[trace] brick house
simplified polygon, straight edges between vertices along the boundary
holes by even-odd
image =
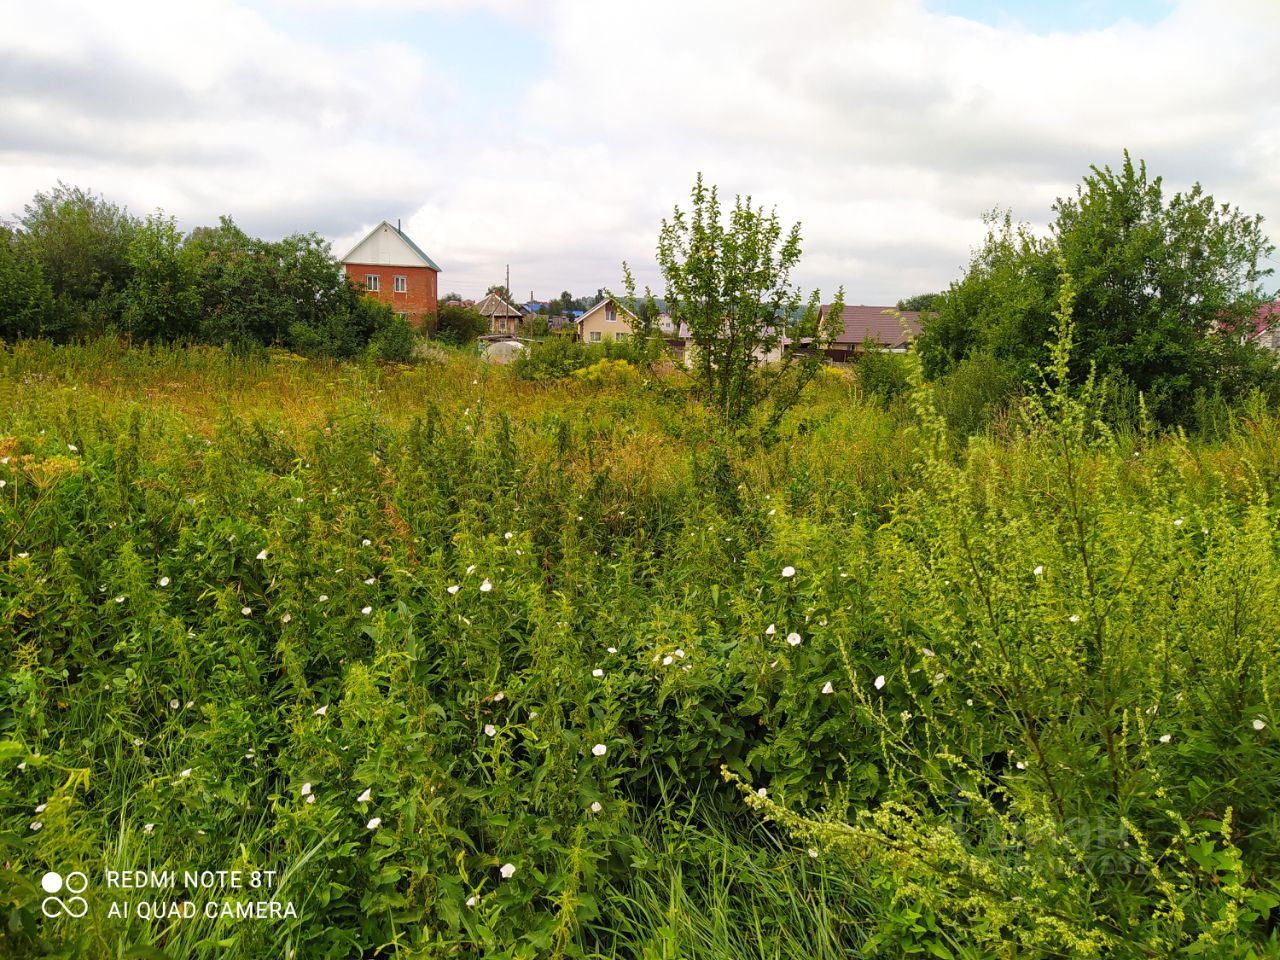
[[[438,309],[438,282],[439,266],[406,235],[399,228],[384,220],[377,226],[342,259],[344,270],[351,280],[364,287],[368,294],[389,305],[416,326],[432,323]]]

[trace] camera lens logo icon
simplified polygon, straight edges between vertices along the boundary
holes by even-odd
[[[84,873],[77,871],[69,873],[65,878],[57,872],[49,871],[41,878],[41,885],[44,891],[49,894],[42,902],[41,909],[46,917],[53,918],[64,915],[74,918],[84,917],[88,911],[87,899],[78,895],[87,890],[88,878]],[[64,899],[56,895],[65,889],[71,895]]]

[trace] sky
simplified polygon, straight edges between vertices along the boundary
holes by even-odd
[[[1198,182],[1218,200],[1260,215],[1273,241],[1280,231],[1280,0],[606,0],[201,0],[197,3],[0,0],[0,219],[17,219],[34,194],[65,183],[92,190],[142,216],[159,209],[187,230],[227,215],[259,237],[317,231],[341,257],[381,219],[397,222],[441,266],[440,289],[476,298],[509,272],[517,299],[620,290],[625,260],[640,283],[662,293],[654,252],[661,220],[687,204],[695,176],[801,225],[804,254],[791,279],[828,300],[840,285],[848,303],[882,304],[945,287],[961,275],[984,235],[983,214],[998,209],[1046,230],[1056,198],[1072,194],[1092,165],[1118,167],[1126,148],[1173,192]]]

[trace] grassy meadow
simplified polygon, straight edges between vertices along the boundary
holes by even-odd
[[[246,358],[211,348],[132,348],[105,339],[73,347],[24,342],[0,350],[0,956],[100,958],[588,957],[651,960],[876,957],[1279,957],[1280,623],[1280,416],[1260,402],[1236,411],[1214,440],[1104,425],[1089,391],[1042,391],[968,440],[956,437],[923,384],[888,402],[872,398],[853,371],[824,371],[768,444],[732,437],[692,400],[678,374],[618,368],[550,383],[531,383],[458,352],[413,367],[306,360],[281,352]],[[105,871],[275,871],[263,888],[109,890]],[[42,873],[83,871],[87,914],[46,917]],[[291,917],[206,916],[206,903],[264,900],[291,905]],[[172,902],[194,901],[196,916],[173,915]]]

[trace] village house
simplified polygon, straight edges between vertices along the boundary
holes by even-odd
[[[911,338],[918,336],[922,329],[919,311],[899,311],[893,307],[857,305],[845,305],[838,321],[839,325],[836,335],[827,351],[828,358],[834,362],[848,362],[874,342],[882,350],[898,353],[906,352]],[[826,325],[831,314],[832,305],[822,305],[819,309],[819,325]]]
[[[439,266],[398,227],[384,220],[377,226],[342,259],[343,269],[349,278],[364,288],[368,295],[388,305],[416,326],[431,322],[438,310],[438,282]]]
[[[625,341],[640,331],[640,324],[636,316],[612,298],[606,297],[581,315],[577,321],[577,331],[579,339],[586,343],[598,343],[611,341],[620,342]]]
[[[489,323],[489,334],[514,336],[527,333],[531,325],[526,314],[502,298],[498,292],[494,291],[475,304],[475,308]]]

